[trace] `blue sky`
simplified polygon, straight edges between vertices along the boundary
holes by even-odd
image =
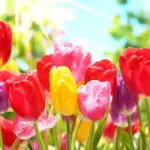
[[[81,41],[86,38],[85,42],[88,43],[87,46],[88,49],[92,54],[94,60],[98,60],[105,56],[103,56],[103,52],[107,49],[111,51],[121,44],[116,42],[109,36],[108,31],[112,24],[112,22],[111,18],[116,15],[121,14],[122,18],[122,22],[125,18],[125,13],[127,10],[131,10],[135,11],[143,9],[143,5],[142,0],[130,0],[129,4],[125,6],[120,5],[115,2],[115,0],[74,0],[74,2],[79,3],[85,6],[92,8],[98,12],[102,13],[103,15],[104,16],[100,16],[93,13],[67,3],[61,3],[61,7],[62,6],[73,9],[74,14],[74,20],[68,21],[65,22],[64,27],[66,34],[66,36],[62,39],[64,40],[75,41],[79,38]]]

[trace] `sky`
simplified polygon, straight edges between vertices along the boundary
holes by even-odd
[[[42,12],[44,11],[59,22],[63,21],[63,28],[66,34],[60,39],[63,40],[72,41],[73,43],[82,45],[84,48],[91,52],[94,59],[94,60],[98,60],[102,58],[100,57],[105,57],[103,54],[105,49],[106,50],[112,51],[120,45],[120,43],[113,40],[110,36],[108,32],[109,29],[112,25],[112,20],[113,16],[120,14],[122,23],[125,19],[125,15],[127,10],[131,10],[135,11],[140,10],[147,8],[146,1],[150,1],[148,0],[129,0],[129,1],[128,5],[120,5],[115,1],[117,0],[62,0],[58,3],[56,3],[56,7],[63,8],[61,11],[57,9],[56,8],[53,12],[51,11],[50,13],[50,9],[48,5],[51,2],[48,0],[42,0],[44,1],[43,5],[40,0],[39,0],[40,4],[39,6],[44,5],[43,8]],[[52,0],[50,1],[54,3],[60,0]],[[137,28],[136,24],[135,22],[135,25]],[[53,9],[52,7],[51,10]],[[64,21],[61,20],[66,20]]]
[[[94,58],[94,60],[97,60],[101,58],[99,57],[104,57],[103,53],[106,49],[110,51],[113,51],[120,43],[115,42],[110,36],[108,32],[108,30],[111,26],[112,24],[112,20],[113,16],[120,14],[121,14],[122,18],[122,22],[125,18],[125,12],[128,10],[134,10],[134,11],[143,9],[143,5],[142,0],[131,0],[128,5],[124,6],[120,5],[113,0],[74,0],[74,2],[79,3],[85,6],[92,8],[101,14],[101,16],[93,13],[82,8],[77,7],[71,4],[67,4],[65,3],[61,5],[63,6],[72,9],[74,14],[74,19],[69,21],[64,22],[64,27],[66,34],[65,38],[64,39],[73,41],[73,42],[81,44],[83,43],[83,46],[89,50]]]

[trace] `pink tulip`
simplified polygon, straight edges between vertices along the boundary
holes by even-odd
[[[78,92],[78,102],[79,108],[81,112],[83,115],[91,120],[95,121],[99,120],[104,117],[105,114],[108,107],[110,101],[111,87],[110,83],[106,81],[107,82],[100,82],[97,80],[91,80],[85,85],[79,87]]]
[[[31,142],[30,143],[30,144],[32,148],[32,150],[39,150],[38,143],[35,141]]]
[[[87,69],[87,68],[91,63],[91,54],[89,52],[83,51],[82,47],[78,46],[71,46],[71,43],[64,43],[67,45],[67,49],[66,46],[62,47],[56,48],[55,53],[52,55],[51,60],[52,64],[56,66],[65,66],[69,68],[73,74],[76,81],[78,83],[82,80],[84,79],[85,73]]]
[[[16,136],[23,140],[27,140],[32,137],[35,136],[35,131],[33,127],[33,122],[26,120],[23,118],[17,115],[15,115],[14,122],[14,131]],[[49,116],[48,117],[46,112],[45,111],[39,118],[37,121],[37,122],[39,129],[41,132],[47,129],[52,128],[54,127],[56,123],[56,119],[55,116],[51,115]]]
[[[61,148],[59,149],[63,150],[66,150],[66,147],[67,137],[65,133],[62,133],[61,136]]]
[[[57,51],[61,51],[71,49],[73,48],[73,44],[71,42],[65,41],[66,42],[55,43],[54,46],[54,51],[56,52]]]

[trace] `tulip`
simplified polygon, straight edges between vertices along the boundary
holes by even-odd
[[[31,145],[32,150],[39,150],[38,143],[35,141],[31,142],[30,143],[30,147]]]
[[[49,78],[49,73],[51,69],[52,65],[53,66],[51,62],[51,56],[53,55],[47,55],[43,57],[38,59],[36,63],[37,73],[38,76],[41,84],[45,90],[49,91],[48,92],[50,91]]]
[[[117,128],[117,127],[112,121],[111,117],[109,116],[108,116],[106,124],[103,131],[103,136],[107,141],[112,142],[114,138],[115,132]]]
[[[125,114],[129,115],[136,110],[138,103],[138,96],[132,93],[127,87],[124,82],[122,78],[122,77],[121,73],[119,76],[118,74],[117,81],[116,90],[114,96],[113,95],[112,106],[111,104],[113,110],[113,107],[119,111],[123,114]]]
[[[106,123],[103,133],[103,137],[109,142],[113,142],[116,130],[116,129],[119,127],[115,125],[112,120],[110,116],[109,116]],[[139,130],[140,125],[138,121],[136,121],[132,126],[132,135],[136,134]],[[127,126],[124,130],[127,132],[129,132],[129,130]]]
[[[14,131],[15,135],[18,137],[20,138],[18,139],[26,140],[30,139],[30,138],[35,136],[35,132],[33,127],[33,123],[32,122],[25,119],[17,115],[15,115],[13,123]],[[41,132],[45,131],[47,129],[52,128],[54,127],[56,123],[56,119],[53,115],[47,116],[47,113],[45,112],[38,118],[37,122],[40,133]]]
[[[72,74],[68,68],[66,67],[61,66],[57,68],[56,67],[52,67],[50,74],[50,81],[51,93],[50,91],[51,101],[53,106],[55,110],[63,115],[68,116],[75,114],[77,114],[78,110],[77,101],[77,86],[74,79]]]
[[[68,48],[64,50],[61,50],[61,49],[57,51],[52,55],[51,59],[52,63],[56,66],[65,66],[69,68],[73,75],[75,79],[77,84],[81,82],[84,78],[87,67],[91,64],[91,54],[89,52],[83,51],[81,47],[80,46],[76,46],[74,47]]]
[[[132,121],[136,121],[137,119],[137,110],[138,100],[138,96],[134,94],[128,89],[123,80],[121,74],[117,77],[117,79],[116,90],[111,103],[110,113],[112,118],[113,122],[117,124],[122,124],[126,123],[126,117],[127,115],[132,117]]]
[[[69,121],[71,124],[75,118],[75,116],[73,115],[69,116],[68,115]],[[61,116],[62,119],[65,123],[66,121],[66,116],[62,115]]]
[[[65,41],[66,42],[56,43],[54,45],[54,49],[55,53],[57,51],[62,51],[70,49],[71,51],[73,48],[73,44],[71,42]]]
[[[79,84],[83,81],[87,67],[90,65],[91,61],[91,54],[88,52],[83,51],[81,47],[77,46],[73,47],[74,46],[70,43],[68,47],[67,48],[63,48],[61,45],[60,47],[55,49],[57,49],[54,54],[48,55],[45,56],[39,59],[38,60],[36,64],[37,72],[39,78],[41,83],[45,90],[49,91],[50,89],[49,80],[48,76],[52,66],[65,66],[69,68],[73,75],[75,79],[77,84]]]
[[[89,82],[91,80],[106,81],[110,82],[111,86],[111,94],[113,94],[115,90],[116,76],[116,71],[117,73],[115,65],[110,62],[109,60],[105,59],[101,60],[96,62],[92,65],[88,67],[86,72],[85,75],[85,83]]]
[[[9,25],[2,21],[0,21],[0,65],[4,65],[8,60],[10,56],[11,52],[12,44],[12,33],[11,29]]]
[[[7,111],[7,110],[9,106],[8,94],[7,94],[6,90],[6,86],[4,82],[0,82],[0,113],[2,113],[6,111]]]
[[[129,47],[131,48],[127,48],[122,55],[120,55],[119,59],[119,63],[122,75],[125,82],[128,87],[133,93],[138,94],[145,94],[146,96],[150,96],[150,71],[149,73],[150,65],[150,49],[148,48],[144,48],[140,49]]]
[[[79,142],[83,142],[87,141],[89,134],[92,124],[92,121],[88,120],[83,120],[79,128],[78,133],[76,138]]]
[[[93,81],[89,81],[86,85],[82,86],[79,87],[78,92],[78,102],[79,108],[81,112],[83,115],[91,120],[95,121],[99,120],[103,118],[106,112],[110,101],[110,97],[111,87],[109,83],[110,82],[100,82],[96,80],[91,80]]]
[[[0,122],[2,134],[3,145],[9,147],[10,148],[13,144],[16,138],[16,135],[14,133],[13,122],[10,121],[2,117],[0,118]]]
[[[1,70],[4,70],[7,71],[5,70],[10,71],[15,73],[19,73],[19,69],[15,61],[16,60],[12,60],[12,59],[8,61],[7,64],[2,67]]]
[[[7,71],[3,70],[5,71],[0,71],[0,80],[1,82],[5,82],[10,78],[12,78],[16,76],[13,72]]]
[[[136,121],[132,126],[132,135],[136,134],[139,130],[140,129],[140,125],[139,121]],[[125,131],[128,132],[129,132],[129,128],[125,128]]]
[[[66,149],[67,138],[65,133],[62,133],[61,136],[61,148],[59,149],[63,150],[67,150]]]
[[[11,78],[8,78],[10,79],[6,81],[6,83],[9,95],[9,98],[11,106],[16,113],[20,116],[28,120],[34,121],[37,120],[44,110],[45,106],[45,95],[43,90],[38,79],[37,75],[35,71],[32,72],[27,74],[21,74],[15,77]]]

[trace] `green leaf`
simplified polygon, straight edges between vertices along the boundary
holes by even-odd
[[[98,142],[99,142],[103,132],[107,119],[107,114],[104,118],[99,121],[98,126],[95,133],[93,141],[93,149],[95,150],[98,144]]]
[[[6,112],[2,114],[3,117],[9,120],[13,120],[14,116],[15,113],[13,112]]]
[[[122,130],[121,129],[120,134],[121,141],[127,149],[128,150],[132,150],[132,145],[131,144],[130,137],[129,133],[126,132]]]
[[[142,143],[141,141],[141,143],[142,145],[141,144],[142,150],[146,150],[146,135],[144,129],[140,127],[140,135]]]

